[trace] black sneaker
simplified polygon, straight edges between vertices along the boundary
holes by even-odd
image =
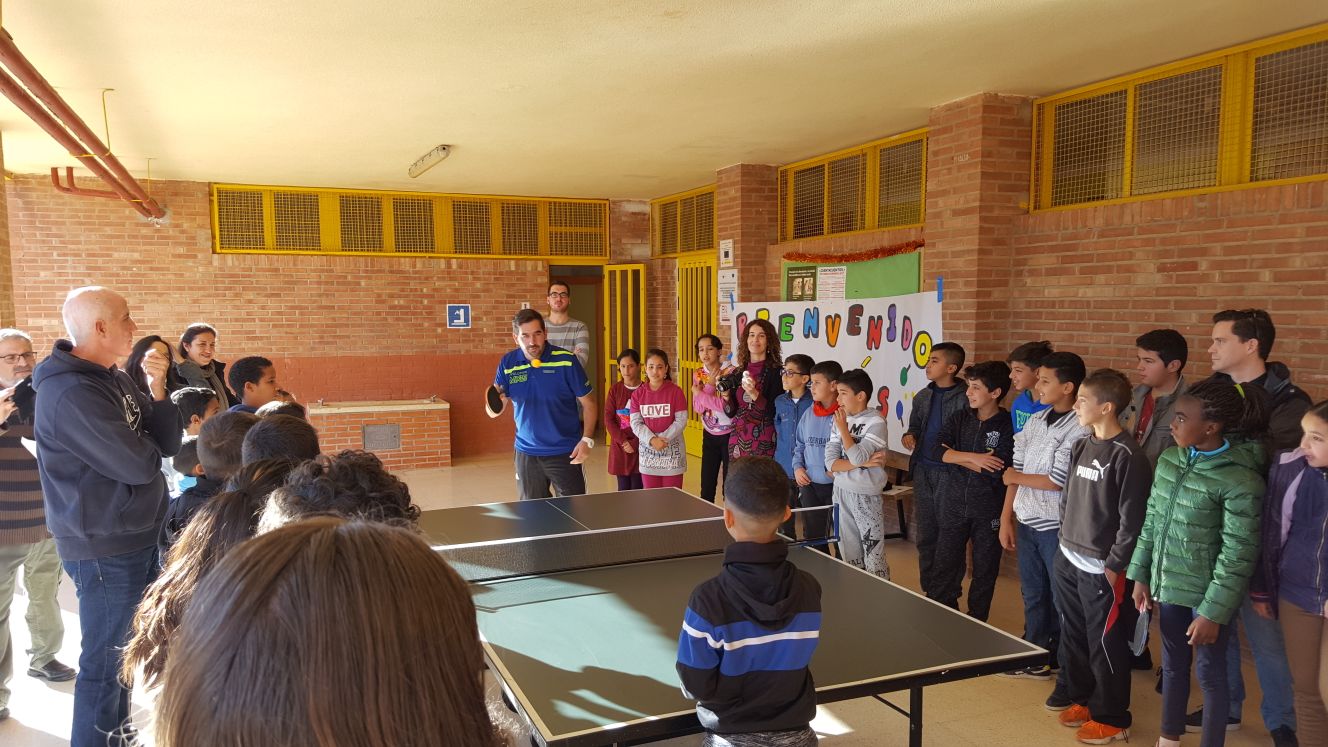
[[[1186,716],[1186,733],[1202,733],[1204,712],[1202,706]],[[1238,730],[1241,725],[1241,719],[1228,716],[1226,724],[1226,731],[1230,732]]]
[[[1069,698],[1055,691],[1044,701],[1044,706],[1048,711],[1058,712],[1067,710],[1074,703]]]
[[[1007,678],[1028,679],[1047,681],[1051,679],[1051,672],[1049,666],[1045,665],[1035,665],[1000,673],[998,676]]]
[[[1287,726],[1282,726],[1275,729],[1270,732],[1274,747],[1299,747],[1298,739],[1294,730]]]
[[[53,659],[41,667],[30,667],[27,672],[29,676],[51,682],[64,682],[73,679],[77,676],[76,670]]]
[[[10,710],[8,707],[0,708],[0,721],[7,720],[10,716]]]

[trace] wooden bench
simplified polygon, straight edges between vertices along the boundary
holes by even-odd
[[[890,508],[890,502],[894,502],[895,513],[897,517],[899,531],[883,534],[883,539],[908,539],[908,524],[906,516],[905,498],[912,500],[913,486],[902,484],[906,479],[912,479],[908,472],[910,457],[901,453],[890,451],[887,456],[886,473],[889,479],[887,487],[882,493],[883,509],[888,515]]]

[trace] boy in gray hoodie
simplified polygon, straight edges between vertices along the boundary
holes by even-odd
[[[874,388],[869,375],[860,368],[843,373],[836,382],[839,407],[834,414],[834,426],[825,450],[826,469],[834,475],[833,502],[840,510],[840,558],[883,578],[889,579],[890,573],[882,542],[884,520],[881,493],[887,482],[884,468],[887,446],[887,423],[877,410],[867,406]]]

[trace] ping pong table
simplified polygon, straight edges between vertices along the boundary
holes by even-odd
[[[470,506],[422,512],[418,525],[431,543],[471,583],[485,655],[508,700],[530,725],[538,745],[610,745],[651,741],[700,732],[694,702],[683,697],[674,666],[683,612],[693,587],[721,571],[723,547],[730,541],[715,506],[677,489],[667,488]],[[1045,650],[806,546],[793,546],[788,559],[817,578],[822,588],[822,630],[811,667],[820,703],[874,696],[910,719],[910,745],[922,745],[923,687],[1019,668],[1045,660]],[[910,692],[908,711],[879,696],[904,689]],[[633,561],[613,564],[611,556],[626,544],[633,550]],[[659,534],[670,551],[658,554],[649,537]],[[580,548],[569,555],[569,541]]]

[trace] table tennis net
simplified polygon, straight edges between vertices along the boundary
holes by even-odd
[[[439,554],[469,583],[478,583],[627,564],[722,553],[732,541],[721,516],[657,524],[582,531],[571,533],[437,547]],[[819,515],[829,530],[816,533],[823,536],[807,537],[796,544],[824,544],[837,539],[834,506],[799,509],[798,514]]]

